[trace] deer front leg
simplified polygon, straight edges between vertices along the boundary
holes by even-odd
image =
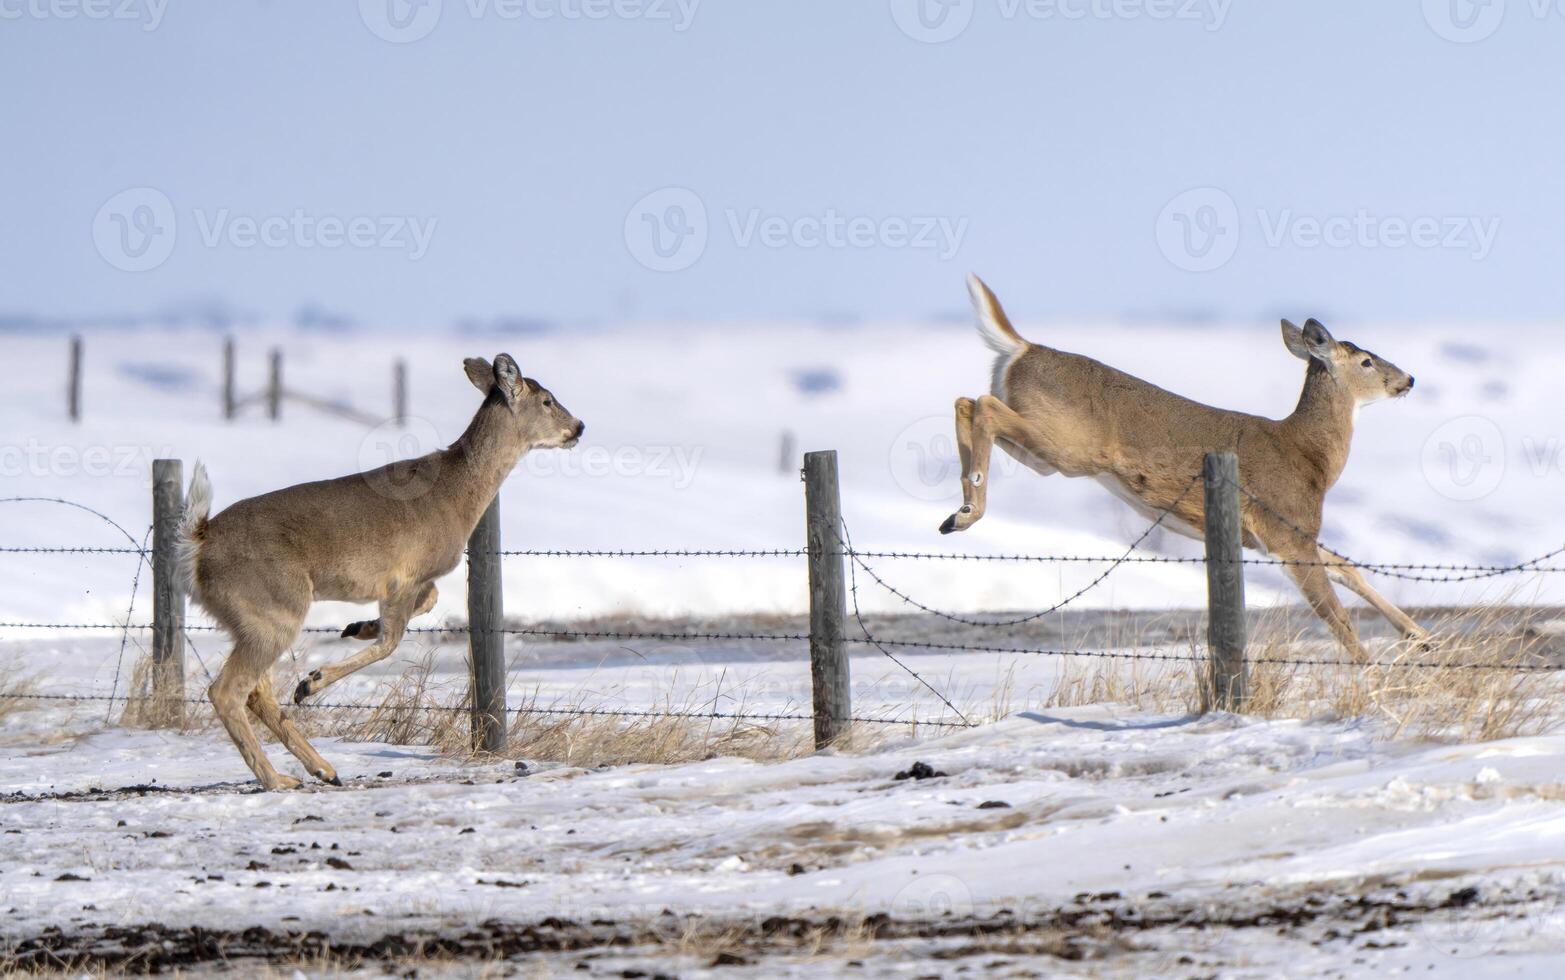
[[[365,641],[377,639],[381,633],[381,619],[355,622],[346,626],[340,635],[343,638],[354,638]],[[435,604],[438,594],[435,586],[433,582],[427,584],[426,590],[419,600],[417,606],[409,616],[410,620],[430,611]]]
[[[1301,593],[1313,610],[1326,624],[1337,641],[1358,661],[1367,663],[1370,657],[1359,641],[1349,615],[1337,597],[1324,567],[1318,564],[1312,553],[1302,552],[1300,556],[1277,552],[1279,557],[1309,563],[1288,565],[1286,569]]]
[[[377,641],[361,652],[338,663],[312,671],[296,686],[293,697],[294,703],[298,704],[342,678],[389,656],[400,642],[407,623],[415,607],[415,596],[421,596],[423,585],[396,593],[380,603],[379,631]]]
[[[1320,553],[1321,560],[1328,563],[1327,572],[1332,579],[1347,587],[1370,604],[1408,640],[1426,640],[1429,635],[1418,623],[1372,588],[1356,567],[1345,563],[1322,549]]]

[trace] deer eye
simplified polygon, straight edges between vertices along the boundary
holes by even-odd
[[[550,407],[554,404],[551,398],[545,397],[542,403],[544,407]]]
[[[1361,362],[1361,366],[1365,368],[1369,368],[1373,366],[1372,359],[1366,358]]]

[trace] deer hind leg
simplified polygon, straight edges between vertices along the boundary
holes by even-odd
[[[1288,573],[1307,602],[1319,618],[1324,621],[1335,638],[1354,658],[1362,662],[1369,661],[1368,653],[1359,641],[1349,615],[1336,595],[1325,568],[1316,562],[1313,553],[1305,552],[1295,555],[1282,552],[1274,552],[1278,557],[1303,563],[1286,565]]]
[[[431,583],[422,583],[411,588],[397,591],[380,603],[378,637],[372,645],[355,655],[337,663],[310,672],[295,688],[293,699],[296,704],[343,678],[390,655],[402,639],[407,623],[427,587],[432,595],[433,587]]]
[[[1429,634],[1414,620],[1371,587],[1356,567],[1345,563],[1322,549],[1320,559],[1327,564],[1327,572],[1330,578],[1351,590],[1370,604],[1408,640],[1426,640]]]
[[[209,695],[217,715],[237,747],[245,762],[266,790],[297,788],[301,784],[297,778],[278,773],[267,758],[248,720],[247,701],[298,628],[296,623],[291,631],[263,626],[237,631],[238,641],[209,690]]]
[[[976,400],[959,399],[956,404],[957,438],[962,467],[963,506],[940,526],[941,533],[965,530],[985,514],[989,467],[993,447],[998,442],[1002,449],[1028,466],[1045,473],[1058,471],[1072,476],[1095,472],[1091,461],[1070,446],[1063,433],[1046,421],[1023,417],[993,395],[985,395]]]
[[[355,638],[365,641],[377,639],[381,633],[381,619],[351,623],[339,634],[344,638]],[[416,607],[409,616],[410,620],[430,611],[435,604],[438,595],[434,582],[427,583],[425,594],[421,596]]]
[[[343,785],[334,768],[311,745],[291,720],[287,718],[279,706],[269,675],[264,673],[247,700],[248,708],[272,733],[275,738],[315,776],[324,782],[338,786]]]

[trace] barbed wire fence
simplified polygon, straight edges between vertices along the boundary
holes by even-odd
[[[1427,583],[1473,582],[1512,575],[1565,573],[1565,545],[1513,564],[1403,563],[1364,561],[1322,544],[1294,519],[1209,463],[1120,555],[986,554],[857,549],[839,506],[835,451],[806,454],[807,545],[801,548],[633,549],[506,549],[500,546],[497,507],[487,511],[469,545],[469,623],[407,628],[407,634],[467,635],[474,679],[469,706],[422,705],[416,710],[470,714],[475,744],[495,752],[503,748],[508,719],[523,715],[812,723],[818,748],[837,742],[853,725],[883,725],[944,730],[972,727],[977,724],[898,652],[982,654],[1183,664],[1210,671],[1215,706],[1243,710],[1244,670],[1249,665],[1362,668],[1365,663],[1340,657],[1254,655],[1241,648],[1238,663],[1224,663],[1208,645],[1207,653],[1121,648],[1086,649],[884,636],[872,628],[860,602],[864,587],[876,588],[917,612],[974,630],[1001,631],[1033,623],[1076,603],[1124,567],[1134,565],[1190,565],[1281,568],[1349,566],[1388,578]],[[475,556],[498,559],[707,559],[711,560],[804,559],[810,570],[810,631],[605,629],[511,625],[498,602],[498,561],[475,561]],[[502,643],[485,641],[508,636],[548,640],[630,640],[693,643],[745,642],[809,645],[813,711],[728,711],[712,703],[710,710],[656,710],[506,705]],[[17,701],[107,704],[154,703],[153,718],[205,700],[186,696],[183,648],[193,633],[220,632],[219,626],[183,622],[185,597],[170,543],[153,530],[176,525],[184,497],[165,488],[154,496],[154,520],[140,540],[107,515],[77,502],[53,497],[23,496],[0,498],[0,503],[41,503],[74,508],[103,521],[127,541],[126,545],[0,546],[0,555],[134,556],[130,599],[123,619],[104,623],[0,621],[0,629],[117,632],[121,641],[109,692],[9,693],[2,696]],[[1104,565],[1103,570],[1059,602],[1025,615],[991,619],[942,610],[892,582],[879,563],[889,561]],[[1209,503],[1226,493],[1236,509],[1246,505],[1280,522],[1319,549],[1322,558],[1239,557],[1239,540],[1220,541],[1207,507],[1207,555],[1187,557],[1146,554],[1139,550],[1204,481]],[[848,699],[850,648],[876,651],[935,697],[946,713],[932,717],[855,713]],[[143,694],[120,691],[124,655],[133,635],[152,633],[155,660],[176,667],[153,672],[153,691]],[[1504,663],[1401,657],[1375,665],[1400,668],[1557,672],[1565,665],[1543,661]],[[133,622],[136,598],[145,569],[151,569],[156,597],[152,622]],[[372,702],[308,701],[295,710],[376,710]],[[1241,588],[1236,609],[1220,609],[1215,591],[1210,595],[1208,622],[1244,614]],[[335,627],[305,627],[303,633],[337,635]],[[485,673],[501,678],[498,687],[479,680]]]

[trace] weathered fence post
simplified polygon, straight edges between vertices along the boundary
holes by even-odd
[[[1243,711],[1247,702],[1246,633],[1238,462],[1234,452],[1206,453],[1203,467],[1204,489],[1206,562],[1209,600],[1209,626],[1208,633],[1212,700],[1209,707],[1227,711]]]
[[[806,452],[803,470],[806,494],[810,613],[810,649],[815,743],[818,750],[826,747],[847,731],[851,714],[850,672],[845,643],[846,595],[841,537],[841,512],[836,451]]]
[[[153,461],[153,553],[152,560],[154,584],[153,605],[153,653],[152,696],[148,721],[154,726],[183,727],[185,719],[184,623],[186,599],[178,565],[178,532],[183,512],[182,463],[179,459],[158,459]]]
[[[282,383],[282,351],[278,348],[273,348],[270,352],[269,380],[267,393],[269,418],[275,422],[280,418],[280,408],[283,394]]]
[[[78,335],[71,337],[69,356],[67,387],[67,398],[68,416],[72,422],[79,422],[81,414],[81,397],[83,349],[82,338]]]
[[[496,753],[503,751],[506,743],[506,705],[504,651],[504,617],[500,547],[499,499],[498,495],[489,505],[468,541],[468,599],[470,654],[472,663],[472,743],[475,749]]]
[[[224,420],[233,420],[237,410],[236,379],[236,357],[235,342],[231,336],[224,340],[223,355],[223,384],[222,389]]]
[[[405,427],[407,416],[407,369],[405,360],[399,359],[394,362],[393,375],[393,414],[394,420],[399,427]]]

